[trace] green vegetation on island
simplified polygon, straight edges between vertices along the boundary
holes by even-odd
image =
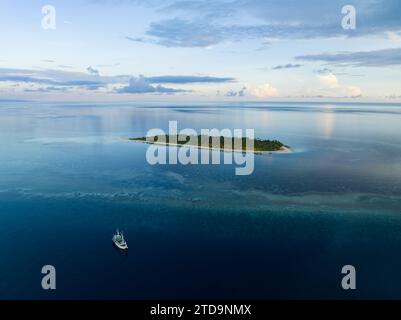
[[[130,141],[135,141],[153,144],[160,144],[197,147],[211,148],[215,148],[223,150],[237,150],[259,152],[269,152],[284,151],[290,148],[277,140],[269,140],[229,137],[229,138],[222,136],[212,136],[200,135],[196,136],[178,135],[160,135],[160,136],[133,138],[129,138]],[[253,148],[251,147],[253,141]]]

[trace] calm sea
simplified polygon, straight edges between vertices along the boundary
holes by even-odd
[[[202,298],[258,299],[309,298],[401,298],[401,106],[385,104],[328,104],[284,103],[202,104],[64,104],[17,102],[0,102],[0,299],[95,299]],[[145,159],[147,145],[127,141],[127,137],[143,136],[151,128],[167,129],[169,120],[177,120],[179,128],[255,129],[255,135],[260,138],[278,139],[293,148],[294,153],[255,156],[255,172],[249,176],[235,176],[234,165],[150,166]],[[52,264],[57,270],[57,290],[45,292],[41,287],[41,267]],[[344,291],[341,287],[343,265],[354,265],[357,272],[357,291]],[[112,247],[111,238],[116,228],[123,229],[129,245],[128,255]]]

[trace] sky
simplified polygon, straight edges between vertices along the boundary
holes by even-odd
[[[46,0],[0,0],[0,100],[79,101],[301,101],[378,101],[401,102],[401,1],[397,0],[211,0]]]

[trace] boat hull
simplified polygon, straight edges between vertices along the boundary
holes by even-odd
[[[120,244],[120,243],[116,241],[115,237],[113,237],[112,240],[113,243],[118,249],[123,250],[128,250],[128,247],[126,243],[122,244]]]

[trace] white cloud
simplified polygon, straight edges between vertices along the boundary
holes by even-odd
[[[144,76],[140,75],[139,77],[131,77],[128,86],[123,87],[115,91],[118,93],[123,93],[140,94],[151,93],[168,94],[172,94],[180,92],[187,92],[184,90],[180,89],[168,88],[160,85],[160,84],[156,86],[151,85]]]
[[[362,91],[359,87],[355,86],[350,86],[345,88],[346,94],[348,96],[354,97],[358,97],[362,95]]]
[[[330,73],[331,74],[319,76],[319,79],[322,84],[326,86],[331,88],[335,88],[338,87],[338,80],[336,76],[334,74]]]
[[[394,42],[401,42],[401,31],[395,32],[389,31],[391,32],[387,32],[387,35],[389,39],[390,40]]]
[[[252,95],[257,97],[260,98],[264,98],[268,97],[277,96],[278,94],[278,90],[274,87],[267,83],[253,88],[250,91]]]
[[[318,94],[323,95],[327,95],[339,97],[360,97],[363,92],[359,87],[355,86],[348,86],[340,84],[338,78],[334,74],[330,73],[326,75],[322,75],[318,76],[321,86],[318,90]]]

